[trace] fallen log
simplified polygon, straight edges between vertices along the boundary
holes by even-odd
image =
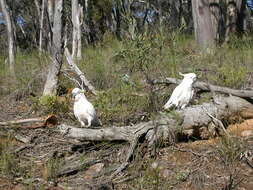
[[[59,125],[55,128],[66,137],[72,138],[76,138],[80,140],[95,141],[113,141],[117,140],[130,142],[130,147],[125,161],[112,176],[116,176],[121,171],[127,167],[138,143],[140,137],[144,135],[146,138],[150,146],[157,142],[159,139],[165,142],[174,143],[170,141],[177,141],[178,134],[183,134],[189,137],[197,135],[201,138],[201,128],[207,128],[213,122],[213,118],[220,120],[228,119],[231,116],[238,115],[242,118],[253,118],[253,105],[241,98],[233,96],[226,97],[218,96],[215,102],[205,103],[201,105],[197,105],[181,110],[177,110],[169,112],[161,112],[154,120],[137,124],[133,126],[117,127],[116,126],[96,129],[88,128],[78,128],[64,124]]]
[[[214,85],[209,84],[204,82],[198,81],[193,85],[193,86],[202,90],[209,91],[213,91],[225,94],[229,94],[231,95],[240,97],[245,98],[253,98],[253,90],[243,90],[231,89],[231,88]],[[152,83],[155,84],[178,84],[182,81],[181,80],[173,78],[164,78],[166,79],[153,80]]]
[[[56,130],[68,137],[72,138],[76,138],[80,140],[95,141],[118,141],[116,140],[132,142],[138,137],[146,133],[150,130],[153,130],[155,126],[159,127],[164,126],[171,129],[176,127],[172,125],[178,124],[176,128],[180,128],[181,131],[195,130],[200,127],[204,126],[208,126],[212,119],[209,115],[211,115],[216,118],[220,120],[226,119],[235,114],[239,114],[243,118],[253,118],[253,105],[241,98],[233,96],[225,97],[218,96],[217,99],[218,103],[216,102],[203,103],[202,105],[195,105],[182,110],[177,110],[169,112],[160,112],[156,118],[152,121],[139,123],[133,126],[116,127],[116,126],[109,127],[103,128],[78,128],[64,124],[61,124],[57,126]]]
[[[32,128],[30,129],[45,127],[50,126],[57,125],[58,121],[56,116],[52,114],[53,115],[44,116],[46,117],[41,117],[25,119],[15,120],[3,122],[0,122],[0,126],[6,126],[8,127],[14,125],[22,124],[33,123],[41,123],[33,126],[18,126],[21,128]]]

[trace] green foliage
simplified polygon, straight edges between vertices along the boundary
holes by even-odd
[[[42,106],[47,113],[65,113],[69,111],[69,105],[70,103],[67,98],[62,97],[62,100],[61,97],[56,96],[44,95],[46,96],[42,96],[39,100],[37,98],[33,98],[34,102],[34,107],[36,111],[38,108],[38,106]]]
[[[236,160],[238,160],[241,153],[245,149],[244,144],[242,140],[238,138],[229,137],[225,136],[222,136],[218,147],[218,154],[219,154],[222,161],[226,166],[228,166],[234,163],[235,163]]]
[[[241,65],[238,63],[226,63],[224,64],[218,68],[218,74],[222,76],[222,82],[224,85],[225,86],[237,88],[242,84],[242,81],[246,81],[247,73],[247,69],[245,66]]]
[[[97,110],[99,110],[100,116],[101,120],[102,118],[102,123],[118,122],[122,122],[127,124],[130,122],[134,122],[139,117],[137,113],[141,113],[146,110],[147,104],[147,97],[139,96],[135,94],[136,90],[135,88],[125,84],[119,84],[119,88],[111,89],[105,92],[99,94],[95,101],[94,100],[94,104]]]

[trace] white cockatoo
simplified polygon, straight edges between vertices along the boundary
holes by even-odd
[[[72,91],[72,95],[74,98],[74,104],[73,109],[75,117],[76,117],[81,124],[82,127],[86,127],[85,126],[89,127],[92,125],[100,125],[100,122],[97,117],[96,112],[93,105],[89,102],[84,94],[84,91],[78,88],[74,88]]]
[[[194,82],[196,81],[197,77],[195,73],[191,73],[185,74],[179,73],[180,75],[184,77],[180,84],[175,88],[170,98],[163,108],[167,110],[173,107],[181,109],[184,109],[189,103],[192,98],[194,93],[193,86]]]

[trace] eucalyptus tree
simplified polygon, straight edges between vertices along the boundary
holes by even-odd
[[[10,15],[8,6],[5,0],[0,0],[0,3],[3,15],[6,22],[7,33],[8,39],[8,48],[9,66],[11,75],[15,78],[15,70],[14,66],[15,62],[15,55],[14,38],[13,27]]]
[[[56,95],[57,91],[58,83],[58,79],[60,71],[62,64],[63,50],[64,52],[63,45],[62,35],[63,29],[63,12],[64,0],[55,0],[54,3],[54,8],[55,6],[54,12],[53,29],[52,27],[53,38],[52,42],[51,55],[52,61],[48,68],[48,72],[46,81],[44,87],[43,95]]]
[[[192,0],[192,10],[194,25],[195,38],[202,49],[206,50],[207,49],[215,45],[215,35],[214,30],[212,25],[211,14],[209,4],[209,0]]]

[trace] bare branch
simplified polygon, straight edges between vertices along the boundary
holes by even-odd
[[[253,97],[253,90],[241,90],[233,89],[225,87],[220,86],[212,85],[209,84],[204,82],[198,81],[193,86],[202,90],[209,91],[214,90],[212,91],[219,92],[224,94],[228,94],[244,98]],[[154,85],[155,84],[178,84],[182,81],[181,80],[173,78],[164,78],[166,79],[154,80],[152,81]]]

